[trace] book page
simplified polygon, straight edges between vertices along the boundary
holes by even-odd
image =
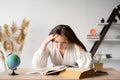
[[[27,74],[37,74],[44,75],[48,75],[60,72],[66,69],[66,67],[64,66],[54,66],[56,67],[48,68],[44,68],[36,69],[26,73]]]
[[[26,73],[27,74],[37,74],[44,75],[46,70],[48,69],[46,68],[41,68],[39,69],[35,69],[31,71]]]

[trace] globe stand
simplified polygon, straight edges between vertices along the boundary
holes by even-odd
[[[15,73],[15,71],[17,68],[13,69],[12,68],[12,73],[8,74],[14,76],[19,74]]]

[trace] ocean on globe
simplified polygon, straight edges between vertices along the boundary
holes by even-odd
[[[20,61],[20,57],[18,55],[14,54],[11,54],[7,56],[6,59],[6,63],[8,67],[8,68],[13,70],[13,69],[17,68],[18,65],[19,67]]]

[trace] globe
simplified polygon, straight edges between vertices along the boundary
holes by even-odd
[[[12,74],[10,75],[15,75],[17,74],[13,71],[19,66],[20,62],[20,57],[18,55],[11,53],[13,54],[8,55],[6,58],[6,63],[9,69],[13,70]]]

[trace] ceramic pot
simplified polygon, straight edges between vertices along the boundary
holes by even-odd
[[[102,71],[103,69],[103,63],[95,63],[94,66],[96,71]]]

